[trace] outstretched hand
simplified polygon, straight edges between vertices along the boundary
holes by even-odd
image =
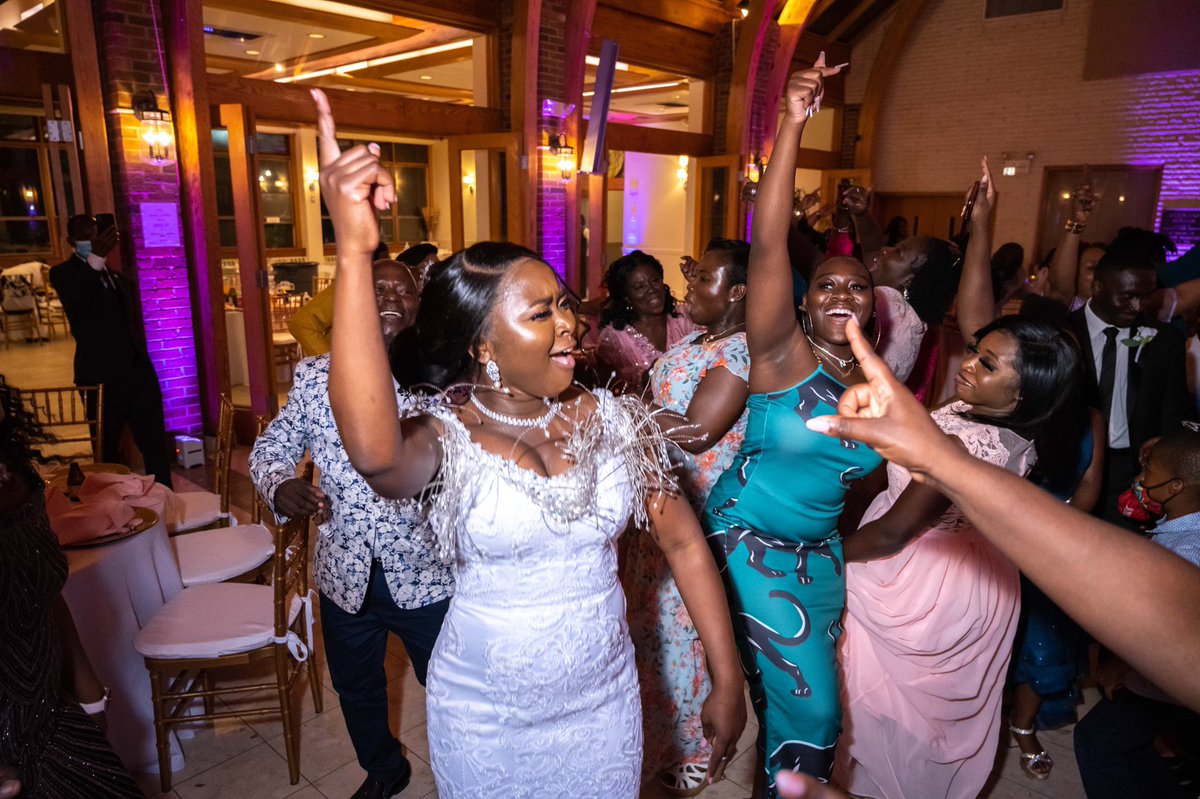
[[[987,158],[985,155],[981,160],[982,170],[982,175],[979,181],[980,185],[972,211],[970,221],[973,227],[986,224],[990,214],[995,206],[995,202],[998,195]]]
[[[1072,221],[1078,224],[1086,224],[1094,207],[1096,196],[1089,184],[1085,183],[1077,186],[1072,195]]]
[[[327,96],[319,89],[312,89],[311,93],[318,110],[318,125],[320,180],[322,196],[328,209],[340,251],[372,254],[380,242],[379,225],[376,211],[387,210],[396,199],[394,182],[391,173],[380,164],[380,149],[377,144],[359,145],[342,152],[337,141],[335,124]]]
[[[859,441],[869,445],[887,460],[907,468],[917,482],[927,482],[930,469],[936,463],[962,455],[963,451],[935,425],[926,409],[890,371],[883,361],[873,350],[854,319],[849,319],[846,330],[853,352],[867,381],[847,388],[840,399],[837,416],[818,416],[807,421],[809,429],[834,437]]]
[[[820,110],[820,104],[824,91],[824,79],[840,73],[847,63],[831,67],[826,66],[824,50],[822,51],[811,69],[795,73],[790,78],[785,92],[787,113],[794,122],[802,122]]]

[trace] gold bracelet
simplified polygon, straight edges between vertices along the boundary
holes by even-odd
[[[1074,234],[1080,234],[1086,227],[1086,223],[1077,222],[1073,220],[1071,220],[1066,223],[1065,228],[1066,231]]]

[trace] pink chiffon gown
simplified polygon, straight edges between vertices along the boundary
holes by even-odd
[[[864,563],[847,563],[847,610],[839,654],[843,675],[844,730],[837,755],[835,780],[855,795],[880,799],[975,799],[991,771],[999,738],[1001,697],[1019,612],[1020,592],[1018,569],[981,536],[957,507],[951,506],[929,530],[892,557]],[[955,402],[931,413],[942,431],[959,437],[975,457],[1023,476],[1033,464],[1033,444],[1011,431],[964,418],[965,403]],[[889,489],[878,496],[864,516],[864,523],[879,518],[891,507],[912,479],[904,468],[888,464]]]

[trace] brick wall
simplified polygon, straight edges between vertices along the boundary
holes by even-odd
[[[530,168],[539,170],[537,199],[538,237],[538,250],[544,260],[565,277],[566,257],[566,186],[558,166],[558,157],[545,150],[541,150],[531,155]],[[540,30],[537,102],[540,109],[545,98],[561,102],[565,101],[566,81],[565,71],[566,49],[565,31],[568,0],[543,0]],[[539,114],[539,122],[545,135],[559,132],[563,120]],[[577,158],[582,143],[573,142]]]
[[[107,120],[119,225],[123,232],[121,256],[122,270],[136,287],[145,331],[147,350],[157,372],[162,389],[166,429],[171,432],[201,433],[202,419],[186,252],[182,244],[182,225],[178,215],[180,183],[176,166],[148,164],[139,121],[130,114],[108,113]],[[168,106],[151,8],[145,0],[95,0],[94,7],[106,109],[130,108],[132,95],[147,88],[155,93],[162,109]],[[181,247],[149,247],[145,246],[139,205],[149,202],[175,204]]]
[[[931,0],[912,31],[885,97],[875,162],[874,186],[883,192],[940,192],[964,190],[978,175],[978,158],[986,153],[995,164],[1004,150],[1021,156],[1030,151],[1037,154],[1030,174],[997,180],[1002,195],[997,217],[996,241],[1018,241],[1031,251],[1035,241],[1043,168],[1091,163],[1163,166],[1159,213],[1163,201],[1200,199],[1200,72],[1170,73],[1091,81],[1081,79],[1092,0],[1071,0],[1064,11],[984,21],[981,0]],[[855,46],[847,87],[847,103],[860,101],[872,62],[886,29],[886,18]]]

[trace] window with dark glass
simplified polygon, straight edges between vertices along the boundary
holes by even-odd
[[[390,209],[378,213],[382,241],[394,252],[405,245],[427,240],[431,235],[425,224],[424,210],[430,206],[429,147],[421,144],[380,142],[382,164],[391,172],[396,185],[397,200]],[[322,224],[322,239],[328,250],[336,244],[332,226],[323,198],[321,202]],[[363,143],[359,141],[343,140],[338,143],[344,149]]]
[[[40,116],[0,113],[0,254],[24,254],[49,256],[54,250],[51,233],[51,220],[52,199],[48,195],[50,184],[48,177],[49,164]]]
[[[265,243],[267,250],[299,248],[299,237],[296,233],[296,212],[290,135],[259,133],[255,135],[258,154],[258,186],[260,191]],[[232,249],[237,247],[237,239],[232,182],[229,158],[228,132],[222,129],[212,130],[221,248]]]

